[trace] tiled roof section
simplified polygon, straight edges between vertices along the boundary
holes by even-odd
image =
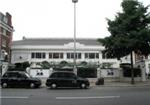
[[[67,44],[71,42],[74,42],[74,40],[70,38],[24,38],[23,40],[15,41],[13,41],[13,45],[62,45]],[[77,38],[76,41],[77,42],[81,44],[88,45],[102,45],[97,41],[96,37],[95,39],[85,38]]]

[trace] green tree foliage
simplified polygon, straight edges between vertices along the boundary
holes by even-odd
[[[42,64],[40,64],[43,69],[48,69],[52,66],[48,63],[50,62],[44,61],[42,62],[40,63]]]
[[[107,57],[114,58],[119,58],[130,54],[133,50],[136,54],[137,52],[143,55],[148,55],[150,52],[150,12],[148,12],[148,6],[145,7],[144,5],[136,0],[123,0],[123,1],[121,4],[122,8],[122,12],[117,13],[114,20],[107,19],[108,23],[108,29],[111,34],[110,36],[103,39],[99,39],[99,40],[105,47],[104,53]]]
[[[15,68],[19,68],[26,69],[27,67],[31,67],[30,66],[29,62],[24,62],[22,63],[15,63]]]

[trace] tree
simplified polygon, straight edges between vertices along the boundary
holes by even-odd
[[[105,47],[104,54],[108,57],[113,58],[117,58],[119,59],[124,56],[131,54],[131,62],[132,76],[131,83],[134,84],[133,67],[133,61],[132,56],[133,58],[132,52],[139,53],[146,56],[150,53],[150,12],[148,12],[148,10],[149,6],[146,6],[146,7],[141,3],[136,0],[123,0],[123,2],[121,4],[122,8],[122,12],[117,13],[114,20],[107,19],[108,25],[108,30],[111,34],[110,36],[103,39],[99,39],[99,40]]]

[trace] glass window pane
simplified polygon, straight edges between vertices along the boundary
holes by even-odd
[[[94,59],[95,57],[95,53],[89,53],[89,59]]]
[[[67,53],[67,59],[70,59],[70,53]]]
[[[96,58],[99,58],[99,53],[96,53]]]
[[[53,58],[57,59],[58,57],[59,59],[59,53],[53,53]]]
[[[60,53],[60,58],[63,58],[63,53]]]
[[[74,56],[74,53],[71,53],[71,57],[73,60]]]
[[[49,58],[52,58],[52,53],[49,53]]]
[[[85,58],[88,58],[88,53],[85,53]]]
[[[78,53],[78,59],[81,59],[81,53]]]
[[[31,53],[31,58],[35,58],[35,55],[34,57],[35,53]]]

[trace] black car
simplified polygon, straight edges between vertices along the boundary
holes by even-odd
[[[49,77],[46,82],[46,86],[51,88],[66,87],[76,87],[85,88],[85,89],[89,87],[90,84],[88,80],[84,78],[81,78],[77,76],[72,72],[60,71],[62,72],[58,71],[60,72],[53,72]]]
[[[36,78],[31,77],[27,72],[19,71],[7,71],[1,78],[1,86],[2,88],[11,87],[24,87],[37,88],[41,86],[41,80],[40,80]]]

